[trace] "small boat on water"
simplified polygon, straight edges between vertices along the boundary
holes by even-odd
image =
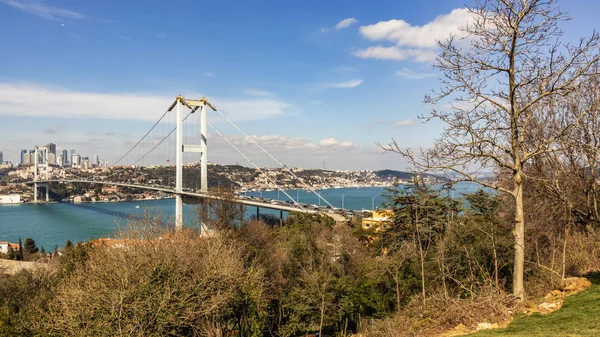
[[[139,209],[141,207],[138,205],[136,205],[136,209]]]

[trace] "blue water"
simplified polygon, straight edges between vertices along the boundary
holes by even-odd
[[[175,203],[174,199],[112,203],[86,203],[80,204],[62,203],[40,204],[5,205],[0,206],[0,241],[18,242],[19,237],[23,240],[28,237],[34,238],[38,247],[43,247],[47,250],[52,250],[54,246],[63,247],[67,239],[73,242],[86,241],[92,238],[111,237],[113,232],[120,227],[125,227],[130,216],[141,216],[145,212],[162,215],[164,221],[173,223],[174,209]],[[382,194],[386,189],[378,187],[369,187],[365,188],[346,188],[322,190],[318,192],[335,207],[342,207],[342,197],[345,208],[357,210],[380,208],[385,199]],[[298,195],[300,203],[319,205],[319,198],[310,192],[302,190],[287,191],[294,199]],[[187,226],[195,226],[197,218],[195,211],[196,205],[184,205],[184,221]],[[472,193],[478,189],[480,185],[470,184],[461,184],[456,187],[455,197],[459,197],[463,193]],[[289,200],[282,192],[272,191],[264,191],[262,197],[272,199]],[[248,207],[246,214],[247,218],[256,214],[256,208]],[[279,211],[261,209],[260,214],[267,213],[279,216]],[[245,195],[259,197],[261,192],[252,192]],[[327,205],[322,200],[320,205]]]
[[[360,188],[346,188],[319,190],[318,193],[334,207],[349,209],[360,211],[381,208],[383,203],[387,201],[384,195],[386,189],[382,187],[362,187]],[[322,200],[310,191],[304,190],[286,190],[287,194],[301,204],[320,205],[327,206],[327,203]],[[475,183],[457,183],[454,188],[454,197],[459,198],[464,194],[476,192],[482,186]],[[274,191],[264,191],[260,192],[251,192],[245,193],[245,195],[260,198],[261,196],[266,199],[275,199],[289,201],[291,200],[282,192]]]

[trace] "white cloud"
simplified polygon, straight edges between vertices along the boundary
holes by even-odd
[[[411,59],[418,62],[428,62],[434,60],[437,54],[437,41],[442,41],[448,38],[451,33],[457,36],[458,38],[465,37],[465,34],[459,30],[473,20],[472,14],[465,8],[453,9],[449,14],[440,15],[430,22],[422,26],[412,25],[403,20],[394,19],[360,27],[360,34],[365,38],[372,41],[388,41],[394,43],[394,46],[387,47],[379,45],[360,50],[353,52],[353,55],[363,58],[372,58],[386,60],[400,60]]]
[[[418,73],[406,68],[402,68],[404,69],[397,71],[397,75],[404,78],[411,79],[422,79],[434,77],[437,75],[434,73]]]
[[[426,62],[435,60],[437,54],[435,51],[426,49],[405,49],[395,46],[390,47],[378,46],[372,46],[365,49],[360,49],[352,53],[352,55],[362,58],[370,58],[382,60],[401,60],[412,59],[418,62]]]
[[[354,18],[346,18],[335,25],[335,29],[338,30],[350,27],[353,24],[357,23],[359,21]]]
[[[352,54],[358,57],[363,58],[371,58],[385,60],[405,60],[408,56],[404,51],[397,47],[372,46],[365,49],[361,49],[353,52]]]
[[[409,119],[407,120],[406,120],[394,122],[394,125],[400,127],[408,126],[414,124],[414,120],[413,119]]]
[[[86,17],[82,14],[71,10],[50,6],[38,1],[32,0],[0,0],[0,2],[14,8],[37,16],[46,20],[59,21],[65,19],[82,19]]]
[[[319,31],[319,32],[323,34],[329,32],[330,30],[329,28],[323,27],[324,28],[320,28]]]
[[[210,72],[206,72],[203,74],[207,77],[214,77],[215,75],[214,73]]]
[[[444,40],[448,38],[450,33],[458,34],[460,37],[465,35],[457,29],[463,27],[472,20],[472,16],[466,8],[453,9],[451,13],[438,16],[432,21],[422,26],[413,26],[403,20],[396,20],[382,21],[375,24],[360,27],[360,32],[362,36],[372,41],[387,40],[395,43],[399,46],[403,46],[421,48],[437,48],[437,40]]]
[[[138,93],[87,93],[36,85],[8,83],[0,83],[0,115],[56,117],[71,118],[93,118],[127,120],[138,120],[155,121],[173,101],[175,96],[167,96]],[[208,98],[234,121],[259,120],[297,113],[298,109],[288,103],[269,97],[244,99],[234,98]]]
[[[356,79],[343,82],[334,82],[324,83],[325,88],[326,87],[333,88],[354,88],[358,86],[363,83],[363,80]]]

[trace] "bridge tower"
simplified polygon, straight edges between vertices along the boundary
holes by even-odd
[[[187,99],[180,95],[175,100],[167,111],[172,111],[175,107],[176,111],[176,177],[175,196],[176,200],[175,223],[175,227],[179,232],[183,227],[183,203],[182,199],[183,185],[183,152],[192,152],[201,153],[201,171],[200,192],[208,193],[207,167],[207,106],[216,111],[216,109],[205,97],[199,100]],[[184,105],[190,109],[192,114],[200,109],[200,128],[199,132],[200,140],[200,144],[187,145],[183,144],[183,118],[182,107]]]
[[[38,169],[40,165],[39,162],[39,146],[35,146],[34,149],[34,202],[38,202]],[[48,180],[49,178],[48,148],[42,147],[46,150],[44,151],[45,157],[45,163],[40,164],[44,167],[45,165],[45,179]],[[45,188],[45,199],[47,203],[49,200],[49,184],[42,184]]]

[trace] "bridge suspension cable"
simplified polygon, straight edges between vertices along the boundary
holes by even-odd
[[[226,137],[217,129],[209,122],[206,123],[216,132],[231,146],[242,156],[259,171],[259,172],[264,173],[260,167],[259,167],[240,150]],[[266,174],[265,175],[268,181],[275,185],[277,189],[283,192],[289,199],[293,201],[293,203],[303,210],[304,208],[273,180]]]
[[[288,172],[296,179],[299,181],[313,193],[330,206],[334,209],[334,206],[324,198],[309,185],[301,178],[294,174],[293,171],[281,162],[265,149],[251,136],[244,131],[236,124],[227,117],[224,113],[217,109],[213,109],[217,112],[245,136],[248,138],[265,153],[275,161],[283,168]]]
[[[137,160],[132,163],[131,165],[134,165],[145,158],[145,157],[153,151],[159,146],[167,139],[168,139],[171,134],[176,131],[177,128],[175,127],[159,142],[152,148]],[[189,112],[183,119],[182,122],[186,120],[192,113],[193,112]]]
[[[167,114],[169,111],[167,110],[145,135],[128,151],[113,164],[114,165],[115,165],[121,161],[124,158],[140,144],[154,129],[162,120]]]

